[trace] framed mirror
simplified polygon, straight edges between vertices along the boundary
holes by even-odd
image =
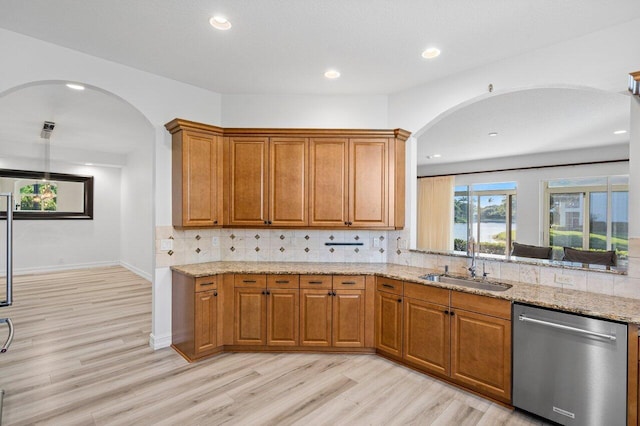
[[[0,169],[0,192],[5,193],[12,192],[14,201],[14,219],[18,220],[61,219],[76,219],[93,220],[93,177],[69,174],[7,169]]]

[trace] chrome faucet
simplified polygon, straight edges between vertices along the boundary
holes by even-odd
[[[476,278],[476,249],[475,242],[473,237],[471,237],[468,242],[468,246],[471,251],[472,261],[471,265],[468,269],[472,278]]]

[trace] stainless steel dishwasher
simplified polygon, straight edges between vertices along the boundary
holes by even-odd
[[[513,309],[513,406],[564,425],[626,426],[627,404],[627,324],[587,317],[515,303]]]

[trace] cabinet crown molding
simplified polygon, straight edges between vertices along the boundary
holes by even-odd
[[[391,129],[344,129],[322,128],[222,128],[217,126],[200,123],[178,118],[176,118],[165,124],[165,128],[172,134],[184,129],[197,130],[213,133],[223,136],[242,136],[246,135],[263,136],[295,136],[318,137],[370,137],[374,136],[381,137],[391,137],[405,142],[412,133],[401,128]]]

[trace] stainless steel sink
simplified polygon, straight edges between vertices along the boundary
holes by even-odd
[[[429,281],[462,286],[465,287],[478,289],[492,291],[505,291],[511,288],[512,285],[507,284],[476,280],[471,279],[459,278],[435,274],[430,274],[419,277]]]

